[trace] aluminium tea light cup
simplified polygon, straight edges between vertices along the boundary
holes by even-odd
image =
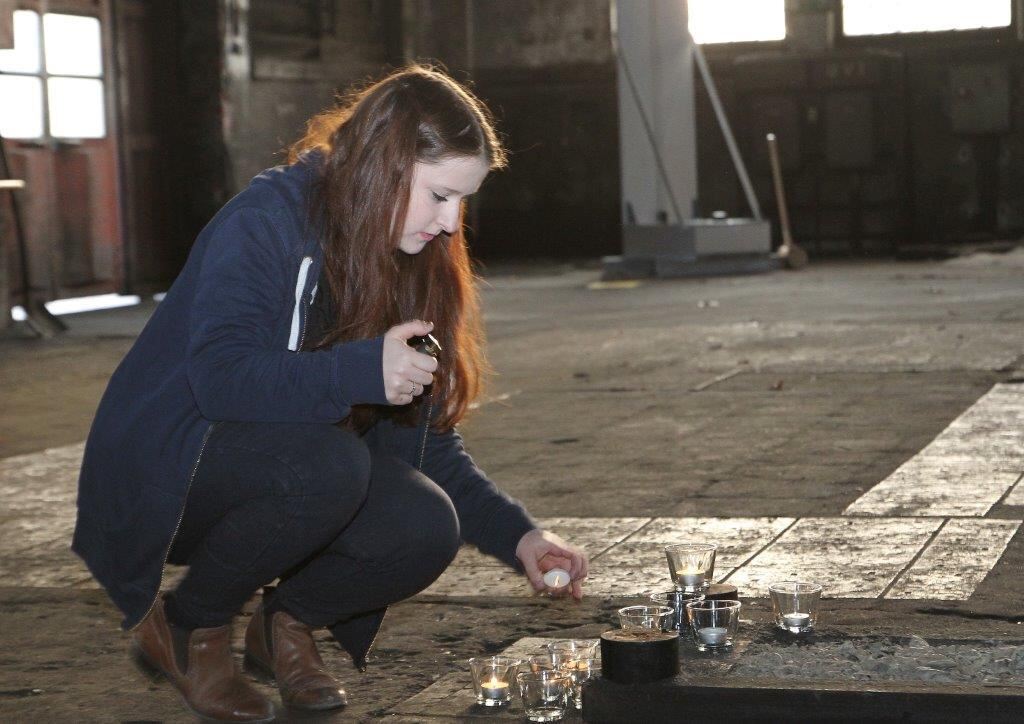
[[[566,587],[571,581],[570,574],[563,569],[557,568],[553,568],[544,573],[543,578],[544,583],[548,588],[557,590]]]
[[[817,622],[822,586],[813,582],[799,581],[784,581],[770,584],[768,588],[773,610],[773,614],[776,627],[793,634],[801,635],[812,632]]]

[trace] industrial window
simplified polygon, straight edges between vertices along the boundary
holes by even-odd
[[[695,42],[702,44],[759,41],[775,41],[785,39],[786,35],[784,0],[688,0],[689,29]]]
[[[25,139],[59,138],[64,139],[103,138],[106,134],[101,35],[100,21],[94,17],[49,13],[42,16],[33,11],[19,10],[14,13],[14,49],[0,50],[0,133],[4,138]]]
[[[1012,13],[1012,0],[971,0],[967,2],[935,2],[927,0],[843,0],[843,30],[845,35],[872,35],[1006,27],[1010,25]]]

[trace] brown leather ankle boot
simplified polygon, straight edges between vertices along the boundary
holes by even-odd
[[[311,628],[283,611],[273,613],[268,622],[261,603],[255,611],[246,631],[245,640],[246,649],[245,662],[248,669],[256,668],[276,680],[284,704],[293,708],[318,711],[344,707],[347,703],[346,693],[337,681],[328,673],[316,647]]]
[[[230,626],[196,629],[185,636],[175,637],[165,615],[163,598],[159,598],[146,618],[133,632],[133,646],[136,659],[140,665],[165,677],[180,691],[188,707],[196,714],[207,719],[229,722],[269,722],[275,717],[272,703],[244,678],[235,666],[230,648]]]

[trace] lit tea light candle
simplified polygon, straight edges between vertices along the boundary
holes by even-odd
[[[810,618],[810,614],[795,612],[782,615],[783,621],[786,627],[791,628],[803,628],[809,624]]]
[[[509,683],[498,679],[492,675],[491,679],[483,683],[482,690],[485,699],[499,703],[503,703],[509,700]]]
[[[544,573],[543,580],[546,586],[553,589],[561,588],[569,584],[570,580],[569,573],[562,569],[554,568]]]
[[[684,569],[677,571],[677,579],[680,585],[687,589],[697,589],[704,587],[705,576],[702,571],[693,569]]]
[[[707,627],[698,629],[697,633],[703,643],[710,646],[717,646],[726,642],[728,631],[727,627]]]

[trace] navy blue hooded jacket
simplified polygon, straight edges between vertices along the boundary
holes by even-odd
[[[343,419],[355,403],[386,404],[382,367],[383,337],[342,343],[325,350],[302,351],[306,321],[323,261],[319,241],[306,231],[307,196],[320,156],[314,152],[293,165],[266,170],[223,208],[201,232],[182,271],[109,382],[90,431],[79,482],[78,517],[72,546],[125,615],[122,625],[130,629],[142,621],[157,597],[171,544],[181,519],[188,488],[211,430],[217,421],[253,421],[331,424]],[[458,515],[463,539],[513,566],[518,539],[536,526],[520,505],[497,489],[466,454],[459,433],[430,430],[420,463],[424,419],[420,429],[381,422],[369,433],[396,455],[421,469],[450,495]],[[353,627],[360,630],[346,640],[344,625],[331,629],[358,662],[362,661],[384,613],[378,611]]]

